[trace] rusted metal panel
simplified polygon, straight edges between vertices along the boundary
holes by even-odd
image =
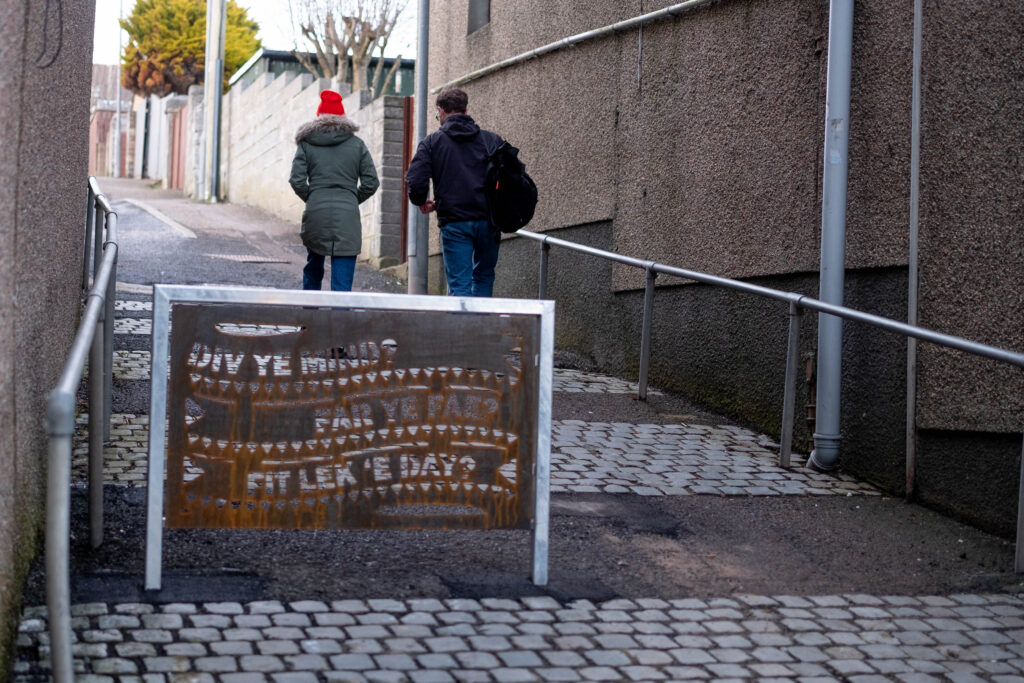
[[[438,311],[404,311],[257,305],[180,303],[172,305],[168,411],[165,525],[169,527],[238,528],[412,528],[423,529],[528,528],[533,517],[538,373],[532,371],[541,349],[539,317]],[[529,360],[528,372],[521,371],[519,357]]]

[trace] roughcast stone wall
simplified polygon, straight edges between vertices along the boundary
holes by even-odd
[[[24,574],[41,545],[46,482],[45,396],[55,385],[71,344],[79,313],[82,245],[87,186],[89,117],[94,1],[47,3],[0,0],[0,63],[0,91],[6,94],[0,101],[0,231],[0,680],[7,679]]]

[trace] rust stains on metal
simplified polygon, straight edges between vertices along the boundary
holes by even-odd
[[[169,527],[240,528],[525,528],[531,524],[535,426],[526,416],[536,413],[536,372],[522,372],[517,358],[534,359],[539,339],[538,322],[526,317],[430,312],[403,312],[180,304],[173,307],[165,523]]]

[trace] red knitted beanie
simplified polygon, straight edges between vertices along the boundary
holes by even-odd
[[[317,115],[329,114],[338,115],[344,115],[345,113],[341,95],[337,92],[332,90],[325,90],[320,93],[321,101],[317,110]]]

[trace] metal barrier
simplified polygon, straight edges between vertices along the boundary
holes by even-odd
[[[789,327],[779,461],[781,467],[789,467],[791,458],[799,339],[799,323],[804,308],[871,325],[900,334],[1024,368],[1024,354],[941,333],[846,307],[830,304],[793,292],[786,292],[694,271],[668,266],[652,261],[638,259],[520,229],[517,235],[540,243],[538,298],[546,298],[549,250],[553,245],[645,270],[646,278],[641,335],[638,400],[646,400],[648,378],[655,279],[659,273],[747,293],[788,303]],[[1020,482],[1018,492],[1018,519],[1016,536],[1015,571],[1024,574],[1024,450],[1022,450]]]
[[[88,286],[90,242],[94,242],[92,284],[87,294],[82,319],[57,386],[47,397],[47,429],[49,449],[46,513],[46,549],[47,601],[53,679],[59,683],[73,680],[72,635],[70,620],[69,552],[70,504],[70,475],[72,456],[72,438],[75,427],[76,395],[88,357],[89,371],[89,453],[88,460],[90,541],[93,547],[99,546],[103,536],[103,439],[109,435],[109,414],[112,382],[113,310],[118,248],[116,240],[117,215],[99,189],[95,178],[89,177],[82,274],[82,290]]]
[[[532,529],[531,575],[535,585],[547,584],[552,365],[555,310],[552,302],[518,299],[469,298],[158,284],[154,286],[146,548],[146,590],[161,589],[163,529]]]

